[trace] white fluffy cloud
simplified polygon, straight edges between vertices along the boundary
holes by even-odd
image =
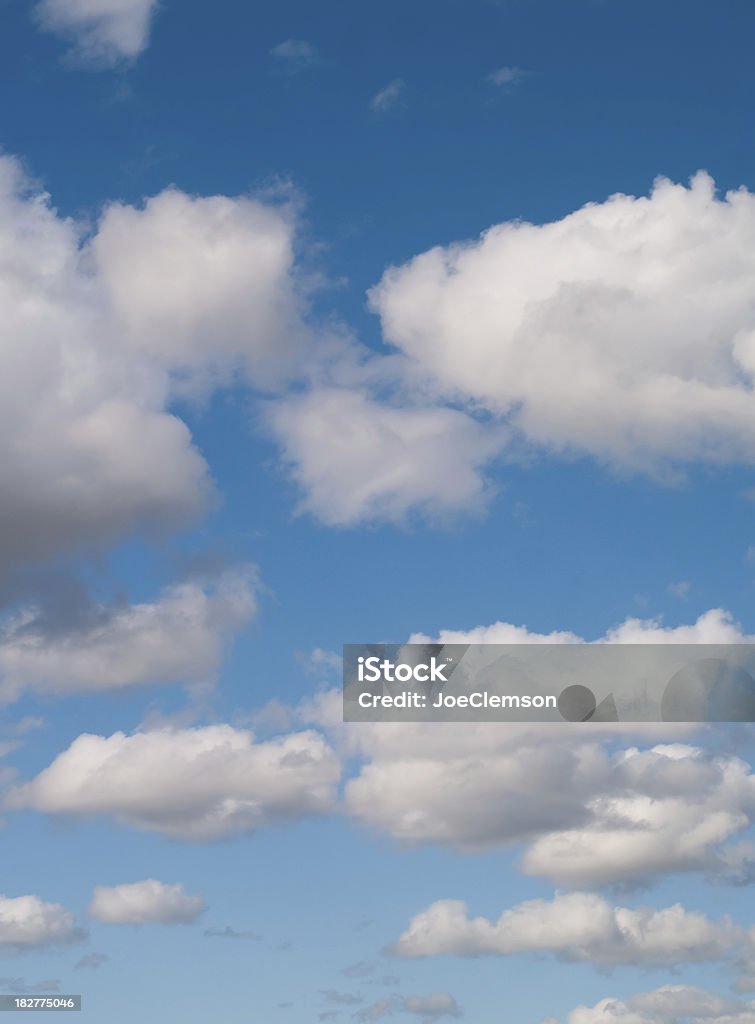
[[[755,635],[744,632],[741,626],[727,610],[716,608],[701,614],[694,623],[666,628],[660,619],[643,619],[630,617],[595,640],[591,641],[570,632],[556,631],[546,634],[533,633],[526,627],[500,622],[467,630],[441,630],[436,639],[419,633],[411,635],[409,643],[476,644],[513,644],[568,643],[624,644],[755,644]]]
[[[403,722],[401,731],[381,722],[386,735],[378,742],[365,730],[360,730],[366,761],[344,789],[347,812],[366,825],[410,844],[438,844],[470,852],[514,844],[524,844],[521,866],[526,873],[548,876],[561,885],[584,887],[642,881],[667,872],[699,871],[739,881],[750,879],[755,858],[753,846],[740,838],[755,819],[755,778],[749,765],[735,756],[715,756],[685,744],[658,744],[648,749],[628,748],[610,756],[600,742],[608,735],[589,737],[569,726],[512,731],[508,736],[493,723],[430,725],[429,730]]]
[[[8,947],[19,950],[36,948],[75,941],[83,937],[83,932],[76,927],[73,914],[58,904],[45,902],[33,895],[12,898],[0,895],[0,947]]]
[[[208,907],[201,896],[189,895],[182,884],[167,884],[151,879],[140,882],[109,887],[101,886],[96,887],[88,911],[90,916],[102,922],[116,924],[143,924],[147,923],[182,924],[194,922]]]
[[[72,41],[76,55],[99,66],[112,66],[124,60],[134,59],[145,50],[148,44],[151,22],[160,0],[40,0],[34,10],[37,21],[44,30],[56,33]]]
[[[465,510],[482,510],[490,490],[480,470],[504,444],[501,431],[487,431],[461,411],[437,406],[398,406],[375,400],[361,390],[331,387],[312,390],[269,406],[269,418],[293,475],[305,494],[302,505],[328,525],[351,526],[365,519],[401,520],[414,509],[434,519]]]
[[[31,782],[12,788],[6,801],[11,808],[29,808],[53,814],[83,816],[108,815],[125,824],[186,840],[205,841],[253,831],[261,827],[331,810],[340,773],[340,760],[320,735],[311,731],[290,734],[264,742],[256,742],[250,733],[224,724],[184,730],[163,729],[127,735],[119,732],[109,737],[82,734]]]
[[[693,986],[681,985],[667,985],[652,991],[638,994],[624,1001],[613,998],[604,999],[592,1007],[581,1005],[568,1014],[565,1024],[755,1024],[755,1003],[738,1001],[718,996]],[[550,1018],[542,1024],[559,1024],[556,1020]]]
[[[596,779],[593,793],[586,798],[587,819],[576,827],[556,829],[534,838],[526,848],[521,865],[528,874],[546,874],[562,885],[595,885],[646,878],[666,872],[697,870],[747,881],[752,873],[755,851],[748,841],[726,844],[748,828],[755,819],[755,778],[750,765],[735,757],[712,757],[697,748],[676,745],[656,747],[648,751],[629,750],[617,756],[605,787]]]
[[[614,465],[656,472],[693,459],[722,463],[755,461],[755,196],[743,189],[717,198],[711,178],[701,172],[687,188],[659,179],[649,197],[614,196],[602,203],[592,203],[554,223],[538,226],[514,221],[492,227],[477,241],[435,248],[390,271],[371,293],[372,308],[380,314],[385,337],[434,383],[440,395],[466,399],[509,422],[525,440],[554,452],[585,452]]]
[[[532,900],[506,910],[495,923],[483,918],[470,918],[466,904],[456,900],[438,901],[416,916],[395,945],[396,952],[407,957],[449,955],[473,956],[482,954],[553,953],[565,959],[603,965],[621,964],[659,966],[724,959],[742,939],[742,931],[727,920],[713,922],[703,915],[689,912],[679,904],[663,909],[614,907],[596,894],[573,893],[557,895],[553,900]]]
[[[141,352],[172,373],[184,377],[225,382],[234,368],[243,369],[256,383],[266,386],[277,382],[294,368],[302,340],[302,328],[298,317],[300,301],[294,282],[294,224],[289,210],[244,197],[193,197],[169,188],[137,208],[114,202],[105,209],[89,249],[104,302],[131,350]]]
[[[188,582],[168,587],[154,603],[90,607],[85,622],[72,628],[50,629],[39,609],[25,608],[0,625],[0,699],[13,700],[26,690],[58,694],[105,691],[148,684],[182,683],[202,685],[212,683],[218,673],[227,637],[250,621],[255,612],[254,575],[250,569],[225,572],[211,585]]]
[[[138,208],[110,205],[92,230],[56,214],[48,196],[31,182],[14,159],[0,156],[0,312],[5,327],[0,347],[4,369],[0,381],[0,474],[4,483],[0,514],[0,570],[107,543],[136,529],[169,530],[189,522],[204,509],[211,487],[205,463],[192,444],[187,426],[168,410],[177,386],[210,387],[240,367],[265,385],[289,368],[301,339],[298,326],[299,290],[293,279],[293,223],[287,211],[249,198],[194,198],[170,189]]]

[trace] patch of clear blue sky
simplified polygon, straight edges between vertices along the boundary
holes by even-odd
[[[372,346],[380,346],[378,324],[364,309],[364,293],[389,264],[511,218],[549,220],[616,191],[645,193],[658,173],[681,181],[705,167],[723,188],[755,184],[755,66],[751,57],[755,10],[750,1],[513,0],[496,4],[457,0],[313,3],[164,0],[147,53],[127,72],[92,74],[62,69],[60,41],[32,30],[25,1],[0,3],[0,143],[43,179],[63,212],[90,217],[106,199],[138,200],[172,182],[189,191],[238,193],[288,178],[306,199],[307,238],[325,245],[319,264],[346,284],[319,297],[318,310],[335,310]],[[179,552],[210,550],[258,563],[267,588],[259,623],[238,645],[224,672],[217,715],[249,710],[273,696],[294,700],[313,685],[294,653],[364,639],[402,639],[415,629],[465,628],[499,619],[596,636],[626,616],[663,614],[672,625],[715,605],[727,606],[752,630],[753,572],[744,559],[753,537],[753,507],[739,495],[752,481],[749,471],[691,472],[689,483],[670,489],[639,479],[619,480],[587,461],[499,468],[500,492],[487,518],[440,532],[421,525],[333,531],[292,515],[295,495],[282,480],[271,445],[250,433],[246,405],[222,399],[191,423],[226,501],[195,534],[170,551],[124,546],[99,581],[104,593],[120,584],[142,599],[177,572]],[[110,884],[152,876],[205,892],[212,906],[205,925],[262,932],[260,944],[204,939],[202,928],[125,930],[94,926],[91,946],[114,958],[95,974],[70,970],[79,954],[41,954],[10,964],[4,974],[65,978],[64,988],[87,993],[93,1019],[126,1022],[160,1017],[191,1023],[207,1019],[211,986],[229,996],[215,1019],[303,1023],[317,1018],[320,989],[358,990],[376,999],[382,990],[338,974],[350,962],[375,958],[417,912],[438,897],[466,898],[475,912],[494,917],[517,899],[550,894],[550,886],[513,871],[514,855],[493,853],[473,861],[440,851],[403,851],[341,822],[317,823],[213,846],[189,846],[99,823],[60,829],[41,818],[22,814],[3,837],[6,872],[16,892],[34,891],[83,911],[93,883]],[[523,959],[385,964],[407,991],[451,990],[476,1024],[525,1023],[610,994],[621,996],[668,979],[626,970],[601,978],[588,967]],[[150,706],[169,712],[184,701],[168,691],[64,701],[41,708],[49,727],[16,761],[24,776],[38,769],[81,732],[134,728]],[[683,877],[663,884],[649,901],[683,899],[692,909],[744,911],[739,890],[705,890]],[[269,52],[288,37],[312,42],[321,59],[297,75],[287,75]],[[371,97],[396,77],[406,82],[399,106],[379,117],[370,110]],[[499,90],[485,78],[503,65],[527,72],[518,84]],[[687,602],[670,597],[666,586],[684,579],[693,584]],[[187,991],[164,1017],[174,991]],[[716,981],[715,969],[696,978]]]

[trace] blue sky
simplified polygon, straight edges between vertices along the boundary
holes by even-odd
[[[0,667],[3,884],[0,899],[0,992],[82,993],[88,1019],[316,1023],[469,1021],[490,1024],[751,1024],[755,1019],[755,933],[751,933],[755,789],[749,729],[650,727],[343,725],[338,698],[340,645],[430,636],[503,643],[568,631],[586,640],[752,642],[755,571],[755,236],[753,6],[745,1],[622,4],[617,0],[454,0],[368,5],[127,0],[0,0],[0,352]]]

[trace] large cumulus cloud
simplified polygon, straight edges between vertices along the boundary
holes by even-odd
[[[192,521],[206,506],[213,489],[209,472],[185,425],[171,410],[176,388],[210,389],[242,369],[248,378],[265,385],[290,369],[301,341],[299,325],[300,292],[294,279],[293,220],[285,208],[246,198],[194,198],[171,188],[138,207],[111,204],[91,228],[56,213],[47,194],[26,176],[17,160],[0,156],[0,293],[2,376],[0,380],[0,474],[4,483],[0,510],[0,572],[59,555],[102,546],[135,529],[169,530]]]
[[[555,453],[583,452],[622,468],[661,472],[693,460],[722,463],[755,461],[755,196],[743,189],[719,197],[709,176],[700,172],[687,188],[660,178],[647,198],[615,195],[543,226],[513,221],[490,227],[479,240],[435,248],[388,272],[371,293],[372,308],[380,315],[384,335],[443,396],[467,402],[509,421],[526,441]]]

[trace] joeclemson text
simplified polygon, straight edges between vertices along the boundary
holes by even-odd
[[[394,695],[377,695],[365,692],[359,695],[358,702],[361,708],[427,708],[494,708],[557,708],[557,698],[553,696],[507,695],[489,694],[485,692],[477,692],[467,695],[437,695],[433,703],[428,705],[425,695],[409,691]]]

